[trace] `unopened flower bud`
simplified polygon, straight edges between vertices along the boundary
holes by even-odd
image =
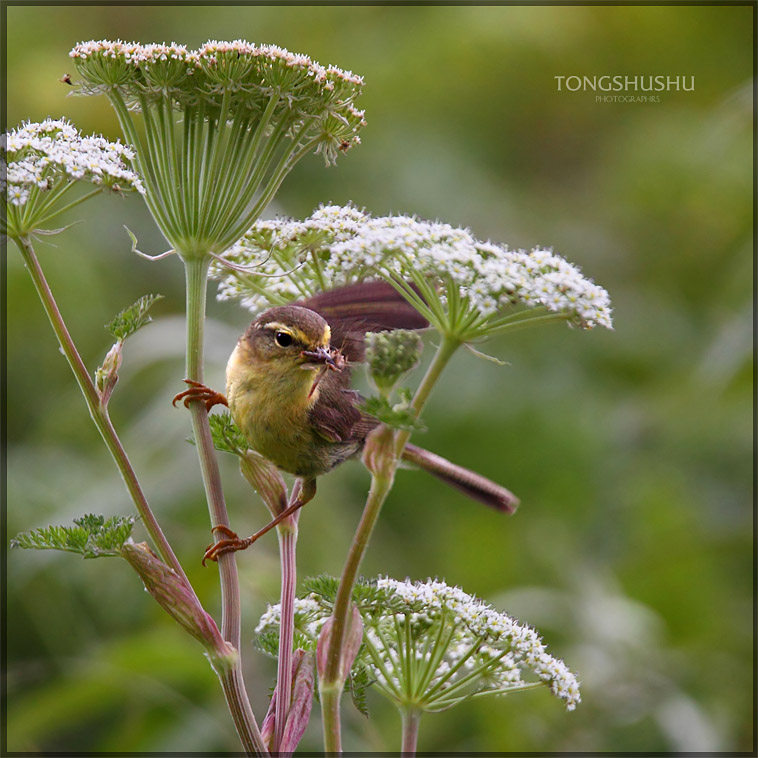
[[[313,698],[315,677],[315,661],[312,653],[297,649],[293,663],[293,682],[291,706],[287,716],[283,738],[278,750],[283,753],[293,752],[299,743],[307,727],[309,721]]]
[[[275,517],[287,507],[287,489],[286,484],[279,470],[270,462],[258,453],[252,450],[247,450],[240,458],[240,469],[245,478],[261,497],[271,513]]]
[[[121,549],[121,555],[128,561],[141,577],[146,589],[169,615],[173,617],[183,628],[204,645],[214,668],[218,665],[224,669],[230,667],[236,659],[237,653],[233,646],[224,640],[214,620],[203,608],[189,585],[156,555],[145,542],[136,543],[129,541]]]
[[[418,332],[407,330],[395,330],[390,332],[370,333],[366,334],[366,359],[371,377],[382,394],[388,394],[401,378],[405,374],[417,366],[423,349],[423,342]]]
[[[292,669],[292,678],[293,684],[290,705],[287,714],[282,744],[278,748],[278,753],[286,753],[293,752],[299,743],[308,724],[313,700],[315,660],[313,654],[302,649],[298,649],[293,652]],[[272,695],[267,714],[261,726],[261,733],[264,742],[271,750],[275,749],[272,741],[275,730],[275,715],[279,689],[277,684]]]
[[[395,438],[393,429],[382,424],[370,433],[366,441],[362,456],[362,462],[371,473],[376,476],[392,476],[395,468]]]
[[[96,370],[95,377],[96,388],[102,406],[107,406],[108,402],[118,380],[118,371],[121,365],[122,359],[122,352],[123,342],[119,339],[111,348],[107,354],[101,366]]]
[[[357,605],[352,604],[352,610],[348,620],[348,626],[345,633],[339,664],[338,678],[341,683],[346,680],[359,651],[363,637],[363,622]],[[319,635],[317,646],[317,663],[318,673],[321,680],[325,679],[327,670],[331,644],[331,637],[334,620],[331,616],[323,626]]]

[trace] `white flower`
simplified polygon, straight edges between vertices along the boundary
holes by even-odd
[[[528,252],[477,240],[469,230],[438,222],[423,221],[411,216],[374,217],[352,206],[323,205],[304,221],[280,220],[258,222],[223,255],[230,262],[248,267],[247,273],[216,266],[213,274],[220,279],[219,299],[239,298],[244,306],[255,312],[324,290],[371,278],[384,278],[394,283],[438,330],[466,339],[484,336],[526,320],[531,314],[518,315],[525,309],[537,308],[549,317],[563,317],[572,325],[587,329],[597,326],[612,327],[609,293],[583,276],[578,268],[550,250],[538,247]],[[416,294],[409,290],[407,282],[416,284]]]
[[[171,108],[184,111],[200,108],[203,116],[227,119],[230,113],[237,113],[248,119],[265,118],[274,133],[276,122],[286,121],[285,132],[311,138],[318,135],[315,151],[323,154],[328,164],[334,162],[338,154],[359,143],[358,131],[365,125],[364,113],[353,105],[363,86],[362,77],[334,66],[323,66],[306,55],[291,52],[275,45],[258,45],[239,39],[230,42],[210,40],[195,51],[175,43],[149,44],[127,43],[120,40],[93,40],[77,44],[69,53],[84,81],[76,85],[83,94],[117,94],[137,111],[158,98]]]
[[[64,119],[48,119],[40,123],[27,122],[3,136],[0,151],[6,166],[2,189],[7,189],[9,202],[14,205],[24,205],[34,191],[50,191],[59,183],[65,184],[73,180],[85,179],[97,185],[117,186],[122,190],[133,188],[144,194],[144,190],[138,175],[128,166],[133,154],[129,148],[118,142],[112,143],[99,136],[82,136],[72,124]]]
[[[577,678],[562,661],[549,655],[537,632],[495,609],[483,601],[439,580],[416,582],[380,578],[372,585],[377,592],[356,597],[364,626],[364,644],[357,665],[366,667],[379,690],[402,707],[408,706],[429,711],[442,710],[470,697],[488,694],[503,695],[545,684],[552,694],[565,701],[567,710],[573,710],[581,700]],[[331,613],[331,603],[321,594],[312,594],[295,602],[295,627],[315,646],[319,631]],[[255,630],[259,634],[279,630],[280,606],[269,606]]]

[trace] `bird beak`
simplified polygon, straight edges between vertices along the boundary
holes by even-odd
[[[340,370],[341,368],[335,361],[335,357],[332,350],[326,347],[320,347],[313,351],[302,351],[301,354],[305,359],[306,363],[315,364],[321,364],[334,370]]]

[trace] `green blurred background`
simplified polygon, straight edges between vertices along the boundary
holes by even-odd
[[[609,290],[615,306],[615,331],[580,332],[556,325],[491,342],[484,349],[509,363],[502,368],[461,351],[431,399],[423,445],[509,485],[523,503],[511,519],[481,508],[420,473],[401,472],[363,566],[365,576],[442,577],[540,629],[549,647],[582,678],[583,704],[571,714],[542,689],[506,699],[481,700],[421,720],[421,751],[723,751],[752,749],[752,309],[752,7],[379,7],[72,6],[8,7],[8,124],[65,114],[84,130],[120,136],[105,98],[69,98],[60,75],[74,72],[67,53],[77,41],[106,38],[200,44],[210,37],[274,43],[365,75],[363,144],[327,170],[318,156],[304,159],[286,181],[269,213],[306,216],[322,201],[353,202],[375,213],[410,212],[470,227],[476,235],[520,247],[551,245]],[[216,682],[199,646],[162,613],[124,562],[84,562],[70,555],[13,552],[8,555],[8,746],[10,750],[191,751],[239,749]],[[150,263],[132,255],[124,224],[136,233],[142,250],[157,253],[165,247],[139,198],[100,197],[82,209],[83,222],[37,245],[40,258],[83,355],[94,370],[110,344],[102,324],[143,293],[161,292],[155,322],[130,341],[111,413],[160,520],[208,608],[218,610],[217,569],[199,567],[209,537],[208,520],[186,413],[170,406],[183,378],[183,280],[178,260]],[[87,414],[15,248],[8,252],[8,534],[89,513],[131,513],[131,504]],[[301,518],[299,574],[339,573],[369,479],[359,464],[350,464],[326,478]],[[275,667],[249,644],[258,615],[279,596],[276,540],[272,536],[239,557],[244,603],[245,666],[256,715],[263,716]],[[597,103],[593,92],[557,92],[555,75],[694,75],[695,92],[662,92],[658,103]],[[388,703],[373,695],[369,721],[345,704],[345,746],[357,750],[398,750],[399,719]],[[250,317],[235,304],[211,302],[207,344],[208,382],[221,388],[225,360]],[[246,534],[268,518],[227,455],[221,462],[233,526]],[[320,724],[315,717],[300,749],[320,750]]]

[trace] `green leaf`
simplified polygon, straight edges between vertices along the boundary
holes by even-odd
[[[51,549],[80,554],[85,558],[92,558],[108,556],[119,556],[121,548],[131,534],[136,518],[130,516],[126,517],[114,516],[106,520],[104,516],[89,514],[74,520],[74,526],[50,526],[18,534],[10,543],[12,548],[35,549],[42,550]]]
[[[162,299],[162,295],[156,295],[150,294],[142,297],[133,304],[123,310],[105,327],[115,339],[123,341],[133,334],[139,329],[152,321],[151,317],[147,315],[149,310],[156,301]]]
[[[397,392],[401,400],[394,405],[387,397],[373,396],[364,399],[363,403],[358,406],[363,412],[376,418],[383,423],[390,427],[407,431],[425,431],[426,427],[416,416],[410,405],[412,394],[410,388],[402,388]]]
[[[209,420],[214,446],[217,450],[234,454],[239,456],[243,456],[249,447],[248,441],[236,425],[228,411],[217,414],[213,414],[209,416]]]
[[[257,634],[256,635],[254,641],[255,647],[260,651],[274,658],[278,657],[279,630],[278,629]]]
[[[366,691],[373,681],[365,664],[358,658],[353,666],[346,683],[354,706],[363,715],[368,718],[369,714],[366,696]]]
[[[306,578],[303,583],[306,594],[311,593],[318,595],[330,604],[334,603],[339,585],[339,581],[337,578],[324,574],[318,576]]]

